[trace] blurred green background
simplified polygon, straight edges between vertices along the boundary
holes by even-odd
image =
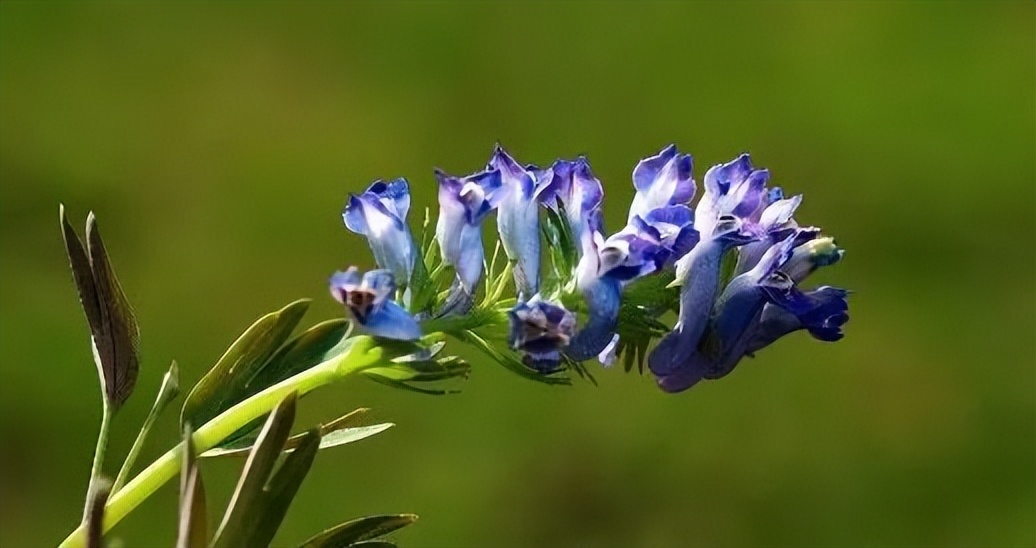
[[[788,191],[807,195],[798,219],[827,228],[848,251],[844,263],[820,273],[817,281],[855,289],[847,339],[829,346],[796,334],[727,377],[676,396],[660,393],[650,378],[601,370],[598,387],[544,388],[480,361],[461,395],[434,399],[352,380],[307,399],[302,418],[312,421],[363,405],[399,426],[372,440],[322,453],[277,539],[286,546],[345,518],[380,512],[417,512],[422,520],[395,537],[405,546],[1033,546],[1036,542],[1036,52],[1036,3],[1013,3],[431,3],[6,3],[0,4],[2,147],[0,299],[0,544],[10,548],[55,545],[78,521],[100,411],[87,331],[63,254],[56,213],[62,201],[78,226],[93,208],[142,327],[143,368],[137,392],[117,419],[112,455],[126,450],[171,358],[180,360],[184,384],[194,383],[251,320],[300,296],[315,297],[309,322],[341,314],[326,292],[327,274],[350,263],[370,265],[365,243],[343,229],[339,215],[345,196],[379,177],[409,177],[417,206],[434,206],[433,165],[459,174],[480,168],[498,139],[527,163],[586,153],[607,188],[610,226],[620,226],[631,195],[630,171],[638,159],[673,141],[695,155],[698,181],[707,167],[748,150]],[[170,546],[174,536],[175,486],[169,485],[113,530],[130,547]],[[239,462],[206,462],[210,498],[221,501],[232,486]],[[148,462],[173,444],[177,427],[170,413],[142,455]]]

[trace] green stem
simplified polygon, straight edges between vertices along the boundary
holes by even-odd
[[[91,510],[91,506],[97,484],[103,472],[103,466],[108,443],[109,434],[113,412],[105,394],[102,398],[102,414],[100,427],[94,453],[86,501],[86,505],[84,509],[83,522],[85,524]]]
[[[129,451],[121,468],[111,488],[111,493],[115,494],[122,488],[132,467],[135,462],[152,427],[158,415],[160,401],[157,400],[145,420]]]
[[[228,409],[198,429],[192,436],[196,450],[199,454],[214,447],[242,427],[270,412],[289,393],[296,392],[300,395],[344,377],[349,374],[376,365],[384,359],[384,352],[367,337],[357,337],[349,350],[338,356],[322,363],[266,389]],[[182,441],[142,471],[109,500],[106,506],[102,531],[107,532],[160,487],[180,473],[182,451]],[[82,524],[60,544],[58,548],[83,548],[85,541],[84,528]]]

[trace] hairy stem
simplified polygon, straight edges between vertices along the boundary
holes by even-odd
[[[364,337],[358,339],[346,352],[268,388],[228,409],[195,431],[192,437],[196,450],[199,454],[214,447],[242,427],[270,412],[289,393],[296,392],[300,395],[333,382],[349,374],[378,364],[384,360],[384,352]],[[182,442],[171,449],[142,471],[109,500],[106,506],[102,531],[107,532],[146,499],[179,473],[183,451]],[[82,524],[60,544],[60,548],[83,548],[85,541],[84,528]]]

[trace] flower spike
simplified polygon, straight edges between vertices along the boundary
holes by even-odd
[[[585,157],[555,161],[544,169],[521,163],[497,144],[484,170],[461,178],[436,170],[440,208],[433,242],[415,246],[405,223],[411,200],[405,180],[376,181],[363,193],[350,197],[344,217],[349,230],[366,235],[380,269],[361,276],[355,267],[332,277],[331,290],[361,330],[376,337],[412,340],[439,332],[469,342],[493,360],[526,377],[552,383],[569,381],[557,374],[566,370],[587,376],[583,362],[596,359],[606,367],[621,359],[627,372],[635,363],[643,373],[645,363],[662,390],[679,393],[705,380],[729,375],[745,356],[753,356],[789,333],[804,330],[823,342],[841,339],[848,316],[847,290],[827,286],[814,289],[799,287],[814,270],[840,261],[844,251],[815,227],[801,226],[794,217],[803,198],[769,186],[770,171],[754,167],[747,153],[706,170],[698,203],[691,156],[670,145],[638,162],[631,173],[635,192],[623,228],[609,234],[603,226],[603,188]],[[501,271],[495,258],[486,264],[481,222],[495,210],[500,247],[508,259]],[[396,280],[407,287],[402,297],[409,311],[393,301]],[[476,301],[476,293],[485,274],[484,294]],[[677,312],[676,324],[663,323],[671,312]],[[513,275],[514,295],[506,295]],[[548,209],[541,222],[539,204]],[[494,347],[506,337],[507,347]]]

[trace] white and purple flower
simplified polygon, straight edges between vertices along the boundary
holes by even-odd
[[[500,240],[506,254],[514,265],[514,277],[520,300],[531,297],[538,291],[540,256],[539,208],[535,197],[536,181],[533,172],[521,166],[501,146],[497,145],[487,168],[497,170],[500,174],[502,189],[497,212],[497,221]]]
[[[484,252],[481,234],[481,223],[488,214],[495,209],[503,196],[500,170],[490,169],[466,177],[458,178],[437,170],[436,175],[439,187],[438,193],[440,209],[436,229],[436,236],[444,263],[454,268],[460,288],[468,295],[473,295],[483,270]]]

